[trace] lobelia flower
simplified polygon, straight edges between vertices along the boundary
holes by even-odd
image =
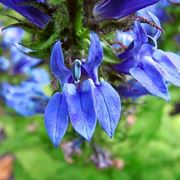
[[[157,3],[160,0],[151,0],[147,1],[141,0],[132,1],[122,0],[101,0],[103,1],[99,1],[95,6],[93,10],[93,15],[98,19],[109,19],[113,18],[118,19],[122,18],[135,12],[140,9],[144,8],[153,4]]]
[[[43,28],[48,24],[51,19],[51,17],[38,9],[31,6],[25,5],[23,5],[21,4],[26,2],[26,0],[0,0],[0,4],[1,3],[9,8],[13,9],[14,10],[23,16],[33,24],[36,26],[40,27],[38,28]],[[37,2],[41,2],[43,1],[34,0]]]
[[[173,53],[169,52],[165,52],[156,48],[156,38],[148,36],[145,30],[139,22],[135,22],[134,29],[134,42],[129,46],[127,50],[118,56],[120,58],[124,60],[119,64],[114,67],[119,73],[129,74],[133,77],[148,91],[152,94],[159,97],[169,100],[168,89],[165,82],[169,82],[177,86],[180,86],[180,57]]]
[[[54,145],[58,146],[67,129],[68,125],[68,117],[70,118],[73,128],[83,137],[88,140],[90,140],[92,136],[95,129],[97,118],[102,127],[111,138],[119,121],[120,115],[120,97],[110,84],[104,81],[99,81],[98,76],[98,68],[102,61],[103,55],[103,51],[98,37],[95,33],[91,33],[91,44],[89,50],[89,54],[86,62],[78,60],[73,61],[72,70],[67,69],[64,63],[64,59],[60,41],[55,43],[52,52],[50,63],[51,70],[53,74],[60,82],[62,92],[57,92],[50,100],[45,111],[45,125],[49,136]]]
[[[35,68],[42,60],[34,58],[28,56],[24,54],[16,47],[18,43],[23,37],[24,31],[18,28],[9,28],[2,32],[2,38],[1,47],[3,48],[3,52],[9,50],[10,50],[8,59],[2,55],[0,58],[0,71],[7,71],[11,75],[17,75],[22,74],[27,76],[27,79],[18,85],[12,85],[8,83],[0,83],[0,98],[4,100],[7,105],[13,109],[19,114],[25,116],[30,116],[34,115],[38,113],[44,113],[45,106],[46,106],[48,101],[48,97],[44,93],[43,88],[49,81],[49,77],[47,72],[43,69],[39,68]]]
[[[46,85],[50,82],[48,74],[44,69],[40,68],[36,68],[32,69],[33,68],[32,64],[33,58],[32,59],[29,57],[27,63],[27,59],[22,59],[15,64],[15,67],[13,67],[13,71],[11,73],[17,74],[22,73],[27,75],[28,76],[26,80],[22,82],[18,85],[13,85],[6,83],[0,83],[0,95],[7,105],[13,109],[19,114],[25,116],[30,116],[34,115],[38,113],[42,114],[43,113],[49,99],[45,94],[43,89],[45,85]]]
[[[7,83],[4,83],[0,84],[1,90],[1,98],[3,98],[7,105],[13,109],[19,114],[23,116],[32,116],[38,113],[43,114],[49,98],[45,95],[41,86],[37,83],[35,82],[25,81],[18,85],[14,86]]]

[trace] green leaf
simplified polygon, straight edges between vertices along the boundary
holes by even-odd
[[[15,152],[15,155],[17,159],[23,168],[25,172],[27,172],[32,178],[33,179],[42,180],[50,178],[53,174],[55,174],[58,169],[60,165],[60,163],[59,162],[52,159],[51,158],[46,152],[39,148],[35,148],[37,147],[34,148],[26,149]]]

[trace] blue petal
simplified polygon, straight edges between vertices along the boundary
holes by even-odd
[[[150,21],[157,25],[157,26],[161,28],[161,25],[159,19],[151,12],[145,9],[141,9],[143,10],[138,11],[138,15],[144,18],[145,18]],[[145,28],[147,34],[150,36],[155,40],[156,40],[160,37],[161,33],[161,31],[155,27],[153,27],[150,25],[145,23],[141,25]]]
[[[147,11],[148,16],[149,14],[149,19],[154,22],[157,26],[161,28],[161,25],[159,20],[154,14],[149,11]],[[159,29],[155,28],[154,27],[155,31],[152,35],[151,33],[151,35],[156,41],[161,35],[161,31]],[[147,34],[150,35],[149,33]]]
[[[134,43],[135,42],[131,43],[125,51],[119,54],[118,53],[118,58],[122,59],[122,60],[133,57],[133,53],[134,49],[133,50],[134,46]]]
[[[170,52],[165,52],[165,54],[170,60],[174,67],[176,67],[176,68],[180,74],[180,56],[174,53]]]
[[[98,19],[115,18],[119,19],[126,16],[131,14],[138,10],[153,4],[159,1],[157,0],[147,0],[149,1],[141,0],[132,1],[124,0],[102,0],[104,1],[99,1],[94,8],[93,12],[94,16]]]
[[[61,43],[59,40],[58,43],[57,41],[53,47],[50,60],[50,65],[51,71],[56,78],[60,81],[62,88],[64,84],[70,79],[71,75],[71,71],[67,69],[64,63],[64,58],[62,50]]]
[[[139,50],[139,47],[143,44],[148,42],[148,37],[145,30],[139,22],[135,22],[134,27],[134,47],[138,49],[136,50]]]
[[[160,64],[156,65],[159,67],[163,76],[165,80],[177,86],[180,86],[180,73],[179,73],[173,69],[169,67],[166,65],[158,65]]]
[[[23,16],[27,19],[33,24],[41,28],[44,28],[48,23],[51,19],[52,18],[48,15],[44,13],[38,9],[31,6],[27,6],[19,5],[17,4],[20,3],[27,2],[24,0],[0,0],[0,4],[1,3],[8,7],[9,8],[10,8],[14,10]]]
[[[138,55],[136,57],[138,58],[138,62],[143,62],[145,57],[151,57],[154,52],[156,49],[151,45],[147,43],[144,44],[143,43],[141,47],[139,47]]]
[[[155,66],[155,64],[153,64],[153,60],[151,60],[150,58],[147,60],[144,59],[143,63],[144,64],[139,67],[135,67],[130,69],[130,73],[138,82],[142,84],[142,86],[146,88],[150,93],[156,96],[158,96],[165,99],[165,100],[169,101],[169,97],[168,90],[165,83],[161,73],[159,71]]]
[[[89,51],[88,59],[87,63],[84,64],[84,67],[87,72],[88,72],[89,76],[93,79],[94,83],[98,83],[98,68],[101,63],[102,63],[103,57],[103,50],[99,39],[97,35],[98,34],[96,34],[92,32],[91,35],[91,43]]]
[[[118,94],[111,85],[104,81],[98,86],[97,85],[94,91],[95,102],[96,112],[98,120],[102,127],[108,135],[111,138],[113,135],[119,121],[120,117],[121,105],[120,98]]]
[[[66,96],[66,102],[67,100],[69,114],[73,128],[82,136],[86,139],[89,140],[91,140],[91,138],[95,129],[96,123],[96,115],[94,106],[93,91],[94,85],[91,79],[84,81],[79,88],[74,85],[69,83],[65,84],[63,91],[65,92]]]
[[[58,93],[56,93],[50,100],[45,110],[45,126],[47,130],[47,132],[51,140],[55,146],[58,146],[62,139],[67,129],[68,125],[68,112],[64,94]]]
[[[131,80],[130,80],[124,84],[118,87],[117,90],[120,95],[127,98],[131,98],[135,100],[136,99],[142,96],[149,94],[149,92],[137,81],[133,79]]]
[[[166,80],[166,81],[170,82],[175,85],[178,86],[180,86],[180,57],[173,53],[166,53],[160,50],[158,50],[154,52],[153,57],[154,59],[157,63],[157,65],[160,69],[163,76]]]
[[[123,61],[119,64],[113,66],[113,67],[117,72],[122,73],[129,74],[129,69],[135,66],[135,61],[136,63],[135,59],[131,58],[128,59]]]
[[[157,49],[159,50],[154,51],[153,56],[152,56],[155,61],[161,64],[163,64],[163,63],[168,65],[169,67],[174,69],[175,67],[176,69],[176,70],[180,72],[180,57],[177,55],[173,53],[168,52],[164,52],[164,51]]]

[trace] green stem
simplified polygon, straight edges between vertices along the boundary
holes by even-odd
[[[70,27],[70,33],[72,36],[73,40],[73,44],[76,43],[74,44],[78,43],[76,41],[76,32],[75,27],[76,23],[77,13],[79,7],[77,6],[79,5],[78,0],[72,0],[74,1],[70,0],[67,0],[68,10],[69,10],[70,24],[71,22]]]

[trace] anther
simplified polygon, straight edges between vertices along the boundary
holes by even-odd
[[[82,62],[79,60],[77,59],[73,61],[72,66],[72,74],[74,81],[75,85],[76,84],[80,82],[81,74],[81,70]]]

